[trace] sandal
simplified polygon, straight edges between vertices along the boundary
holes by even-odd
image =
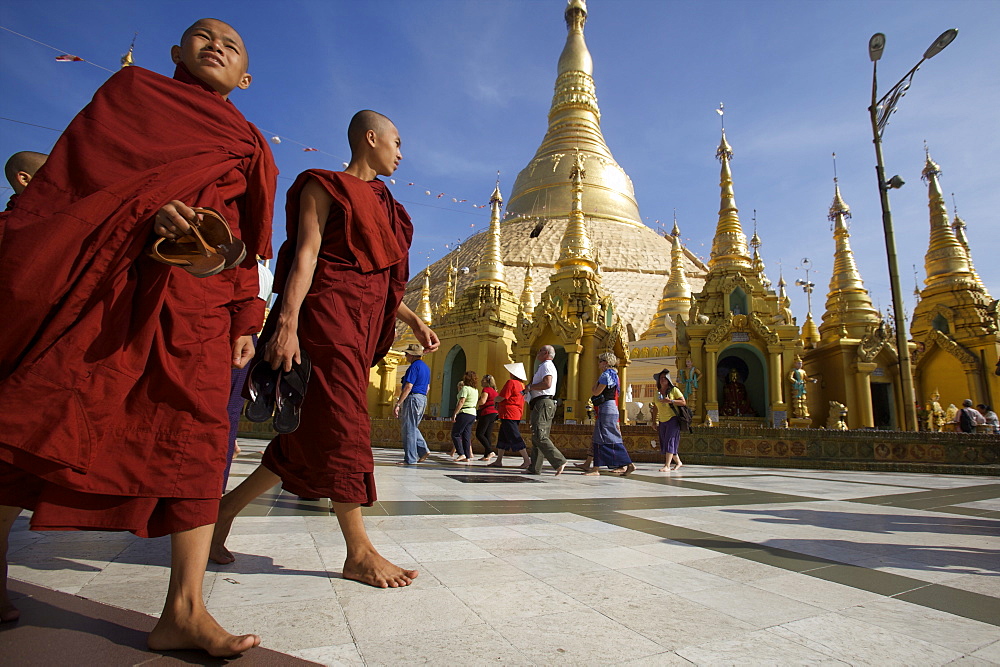
[[[305,396],[311,372],[311,362],[305,350],[300,349],[301,362],[293,364],[291,370],[287,372],[281,371],[277,384],[275,410],[273,424],[274,430],[280,434],[290,433],[298,428],[300,419],[301,406]]]
[[[274,412],[279,372],[271,367],[269,363],[261,359],[249,372],[247,380],[250,398],[245,407],[244,414],[249,421],[259,423],[264,422],[271,418]]]
[[[205,277],[213,275],[237,265],[246,257],[246,247],[242,241],[233,237],[231,230],[223,216],[211,208],[194,208],[199,217],[192,222],[189,233],[176,239],[158,238],[152,245],[148,253],[151,258],[159,262],[173,266],[179,266],[196,277]]]

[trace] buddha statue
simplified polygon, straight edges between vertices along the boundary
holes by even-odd
[[[723,390],[723,402],[721,414],[725,416],[741,416],[754,417],[758,416],[752,407],[744,383],[740,381],[738,371],[733,367],[729,372]]]

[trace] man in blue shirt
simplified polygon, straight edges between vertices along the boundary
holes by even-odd
[[[393,411],[394,416],[401,419],[401,428],[404,451],[404,460],[396,465],[410,465],[425,461],[429,455],[429,448],[418,426],[425,410],[430,379],[430,370],[426,363],[422,361],[423,347],[418,344],[409,344],[404,352],[409,367],[402,379],[402,389]]]

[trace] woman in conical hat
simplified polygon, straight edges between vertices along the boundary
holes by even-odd
[[[491,467],[502,467],[503,456],[507,452],[519,452],[524,460],[519,468],[526,469],[530,462],[527,448],[519,430],[519,423],[523,414],[524,404],[523,390],[527,377],[523,364],[519,362],[504,365],[510,376],[498,395],[497,404],[500,422],[497,444],[497,459],[487,465]]]

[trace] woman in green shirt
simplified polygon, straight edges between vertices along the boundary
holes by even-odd
[[[453,418],[454,422],[451,433],[453,444],[459,456],[455,459],[455,463],[471,463],[473,459],[471,436],[472,425],[475,420],[479,393],[477,389],[478,383],[478,377],[475,371],[467,371],[463,378],[464,385],[459,391]]]

